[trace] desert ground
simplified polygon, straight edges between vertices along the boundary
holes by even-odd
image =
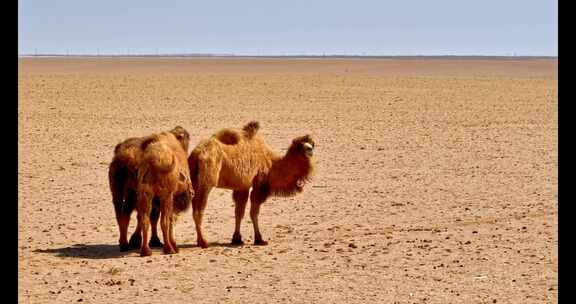
[[[387,59],[303,59],[198,58],[194,59],[147,58],[25,58],[19,59],[18,147],[19,303],[474,303],[557,303],[558,272],[557,215],[558,80],[556,59],[509,60]],[[229,246],[234,228],[234,210],[230,191],[218,189],[211,192],[203,226],[210,248],[198,249],[191,209],[181,215],[175,229],[180,253],[166,256],[157,248],[150,257],[140,258],[138,251],[119,252],[118,235],[107,175],[115,144],[129,137],[142,136],[181,125],[191,133],[191,148],[221,128],[241,126],[252,119],[261,122],[260,131],[274,150],[283,154],[293,138],[309,133],[315,137],[316,174],[303,193],[291,198],[271,198],[261,207],[260,226],[268,246],[253,246],[253,229],[247,212],[242,228],[246,246]],[[137,215],[133,213],[129,234],[133,231]]]

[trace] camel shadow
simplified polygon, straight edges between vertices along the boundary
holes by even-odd
[[[119,258],[130,256],[139,257],[139,250],[135,249],[128,251],[120,251],[118,245],[104,244],[75,244],[68,247],[45,249],[39,249],[33,250],[33,252],[40,253],[46,253],[53,254],[57,257],[66,258],[108,259]],[[212,247],[240,247],[243,245],[235,245],[228,243],[213,242],[209,244],[209,248]],[[189,248],[196,248],[201,249],[195,244],[178,244],[178,248],[182,249]],[[152,248],[154,254],[162,254],[162,248]]]
[[[74,244],[74,245],[67,247],[44,249],[37,249],[32,252],[39,253],[48,253],[53,254],[57,257],[68,258],[70,257],[75,258],[102,259],[118,258],[130,255],[137,250],[135,250],[120,252],[118,245],[102,244]]]
[[[225,243],[219,242],[209,242],[208,245],[209,247],[206,249],[210,249],[210,247],[220,247],[235,248],[245,246],[249,244],[240,245],[238,244]],[[178,247],[181,248],[200,248],[195,244],[178,244]]]

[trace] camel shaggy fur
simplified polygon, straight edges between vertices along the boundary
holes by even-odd
[[[115,213],[119,229],[119,246],[121,251],[125,251],[141,247],[141,238],[140,225],[137,226],[129,241],[127,238],[127,232],[131,216],[136,207],[137,173],[141,158],[142,151],[140,147],[143,142],[152,136],[129,138],[122,142],[117,144],[114,150],[114,156],[109,167],[109,183],[112,196]],[[150,216],[152,224],[152,236],[149,245],[152,247],[162,247],[163,245],[159,239],[157,233],[157,224],[159,216],[158,205],[159,205],[158,198],[155,198],[152,210]],[[183,128],[178,126],[170,131],[176,136],[183,146],[188,149],[190,138],[188,132]],[[185,192],[176,197],[177,200],[187,200]]]
[[[150,215],[154,197],[158,198],[160,217],[160,224],[164,240],[163,253],[172,254],[178,252],[174,236],[174,230],[177,214],[182,212],[188,208],[194,194],[187,163],[187,145],[183,145],[172,132],[162,132],[147,139],[141,143],[141,160],[138,168],[137,183],[137,204],[138,222],[141,227],[142,240],[140,252],[140,256],[150,256],[151,252],[148,242],[148,233],[150,226]],[[180,193],[186,193],[187,199],[183,200],[174,198]]]
[[[244,126],[243,129],[224,129],[216,133],[209,139],[201,141],[191,153],[188,159],[195,195],[192,202],[193,212],[197,235],[197,243],[200,248],[207,248],[207,243],[202,234],[202,220],[209,193],[214,187],[234,190],[232,195],[235,206],[235,229],[232,239],[232,244],[243,244],[240,228],[248,198],[251,200],[250,214],[253,224],[255,245],[266,245],[267,243],[262,237],[258,224],[258,217],[261,204],[270,196],[291,196],[303,191],[304,184],[309,181],[314,168],[312,158],[315,143],[310,135],[295,138],[284,156],[276,155],[258,133],[259,123],[253,121]]]

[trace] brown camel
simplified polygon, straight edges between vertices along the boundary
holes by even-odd
[[[172,254],[178,252],[174,236],[174,228],[178,214],[187,209],[190,205],[194,193],[187,163],[187,145],[183,145],[172,132],[163,132],[152,136],[141,143],[141,156],[137,178],[137,206],[138,222],[141,227],[142,240],[140,252],[140,256],[148,256],[152,254],[148,242],[148,234],[150,226],[150,215],[154,197],[158,198],[161,227],[164,241],[163,252],[167,254]],[[185,200],[174,199],[179,193],[187,193]]]
[[[244,125],[243,129],[224,129],[213,135],[210,139],[201,141],[192,152],[188,159],[195,195],[192,201],[193,213],[197,235],[197,243],[200,248],[207,248],[207,243],[202,234],[201,224],[209,193],[214,187],[234,190],[232,196],[235,203],[235,229],[232,239],[232,244],[243,244],[240,228],[249,196],[251,203],[250,214],[253,224],[255,245],[266,245],[258,226],[258,217],[261,204],[270,196],[290,196],[300,193],[313,172],[312,158],[314,146],[314,142],[310,135],[295,138],[284,156],[276,155],[257,132],[259,128],[259,123],[254,121]]]
[[[141,238],[140,225],[137,226],[129,241],[127,239],[127,232],[131,215],[136,207],[137,172],[141,157],[141,152],[140,145],[151,136],[130,138],[116,145],[113,159],[109,167],[109,182],[112,195],[114,208],[120,234],[119,241],[120,251],[126,251],[141,247]],[[155,198],[152,210],[150,215],[152,224],[152,236],[149,245],[152,247],[162,247],[163,245],[159,239],[157,233],[157,224],[159,216],[158,205],[159,205],[158,198]],[[169,132],[174,134],[187,149],[189,144],[190,137],[188,133],[184,128],[177,126]],[[181,193],[175,199],[185,201],[191,199],[186,197],[187,193]]]

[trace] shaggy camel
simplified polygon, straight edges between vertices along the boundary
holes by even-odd
[[[182,212],[188,208],[194,194],[187,163],[187,144],[183,145],[172,132],[163,132],[152,136],[141,143],[141,160],[138,169],[137,182],[137,206],[138,222],[141,227],[142,240],[140,252],[140,256],[148,256],[152,253],[148,243],[148,233],[150,225],[150,215],[154,197],[158,198],[161,227],[164,241],[163,252],[167,254],[172,254],[178,252],[174,236],[174,226],[176,222],[177,214]],[[185,200],[174,199],[180,193],[187,193]]]
[[[238,245],[243,244],[240,228],[249,196],[251,203],[250,214],[253,224],[255,245],[268,245],[263,239],[258,224],[258,217],[261,204],[270,196],[291,196],[303,191],[303,187],[310,177],[313,171],[312,159],[314,142],[309,134],[295,139],[284,156],[276,155],[257,132],[259,128],[259,123],[254,121],[247,124],[241,129],[224,129],[213,135],[210,139],[201,141],[192,152],[188,159],[195,195],[192,201],[194,222],[196,227],[198,247],[207,248],[207,243],[202,234],[201,224],[209,193],[214,187],[234,190],[232,196],[235,203],[235,229],[232,239],[232,244]]]
[[[126,251],[133,249],[140,248],[141,244],[141,238],[140,225],[137,226],[129,241],[127,239],[127,232],[131,215],[136,207],[137,172],[141,157],[141,152],[140,145],[151,136],[146,137],[130,138],[116,145],[113,159],[109,167],[109,183],[112,195],[114,208],[120,234],[119,241],[119,246],[121,251]],[[158,209],[158,198],[155,198],[152,210],[150,215],[152,224],[152,235],[149,246],[154,247],[162,247],[163,245],[159,239],[157,233],[157,224],[159,216]],[[174,134],[184,146],[188,149],[190,137],[187,131],[181,127],[177,126],[169,132]],[[187,193],[181,193],[174,199],[185,201],[191,199],[186,197]]]

